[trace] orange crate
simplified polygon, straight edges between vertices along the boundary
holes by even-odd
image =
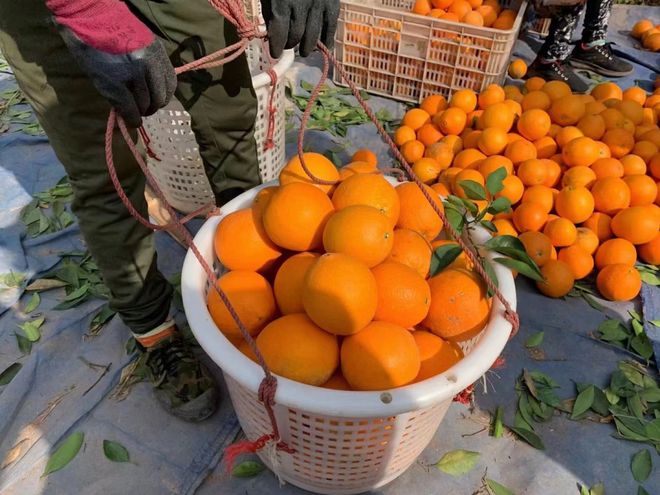
[[[543,37],[547,37],[549,33],[551,18],[536,18],[530,27],[529,32],[535,33]]]
[[[418,103],[430,94],[441,94],[448,97],[456,90],[466,88],[479,92],[491,83],[503,83],[511,53],[519,32],[528,0],[505,0],[502,5],[517,12],[513,28],[509,30],[501,30],[452,22],[410,13],[415,0],[341,0],[335,51],[337,59],[359,87],[369,92],[409,102]],[[336,84],[345,85],[336,71],[333,78]]]

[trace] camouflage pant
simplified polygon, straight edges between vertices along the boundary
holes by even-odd
[[[580,16],[586,5],[582,3],[578,5],[557,7],[550,26],[549,33],[537,57],[546,60],[564,60],[570,55],[572,37],[577,27]],[[604,40],[606,36],[609,18],[612,6],[612,0],[587,0],[581,42],[586,44]]]

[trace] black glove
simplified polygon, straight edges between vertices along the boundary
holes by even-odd
[[[339,0],[261,0],[264,18],[266,22],[271,55],[277,59],[281,56],[283,49],[288,49],[300,45],[299,49],[301,56],[308,56],[314,49],[319,39],[330,48],[333,44],[339,12]]]

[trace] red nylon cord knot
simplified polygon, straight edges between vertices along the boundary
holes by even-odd
[[[274,400],[277,387],[277,380],[272,374],[268,374],[268,375],[264,377],[259,387],[258,393],[258,397],[261,402],[271,407],[275,402]]]

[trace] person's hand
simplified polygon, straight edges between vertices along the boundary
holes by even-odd
[[[96,88],[118,112],[130,127],[140,127],[141,117],[151,114],[168,103],[175,90],[177,81],[174,69],[163,46],[150,30],[133,15],[121,0],[46,0],[46,5],[50,8],[63,40],[78,63],[87,74]]]
[[[281,56],[283,49],[293,48],[298,45],[301,56],[307,56],[313,51],[319,39],[328,47],[332,46],[337,25],[337,20],[339,12],[339,0],[261,0],[264,18],[266,22],[271,55],[276,58]]]

